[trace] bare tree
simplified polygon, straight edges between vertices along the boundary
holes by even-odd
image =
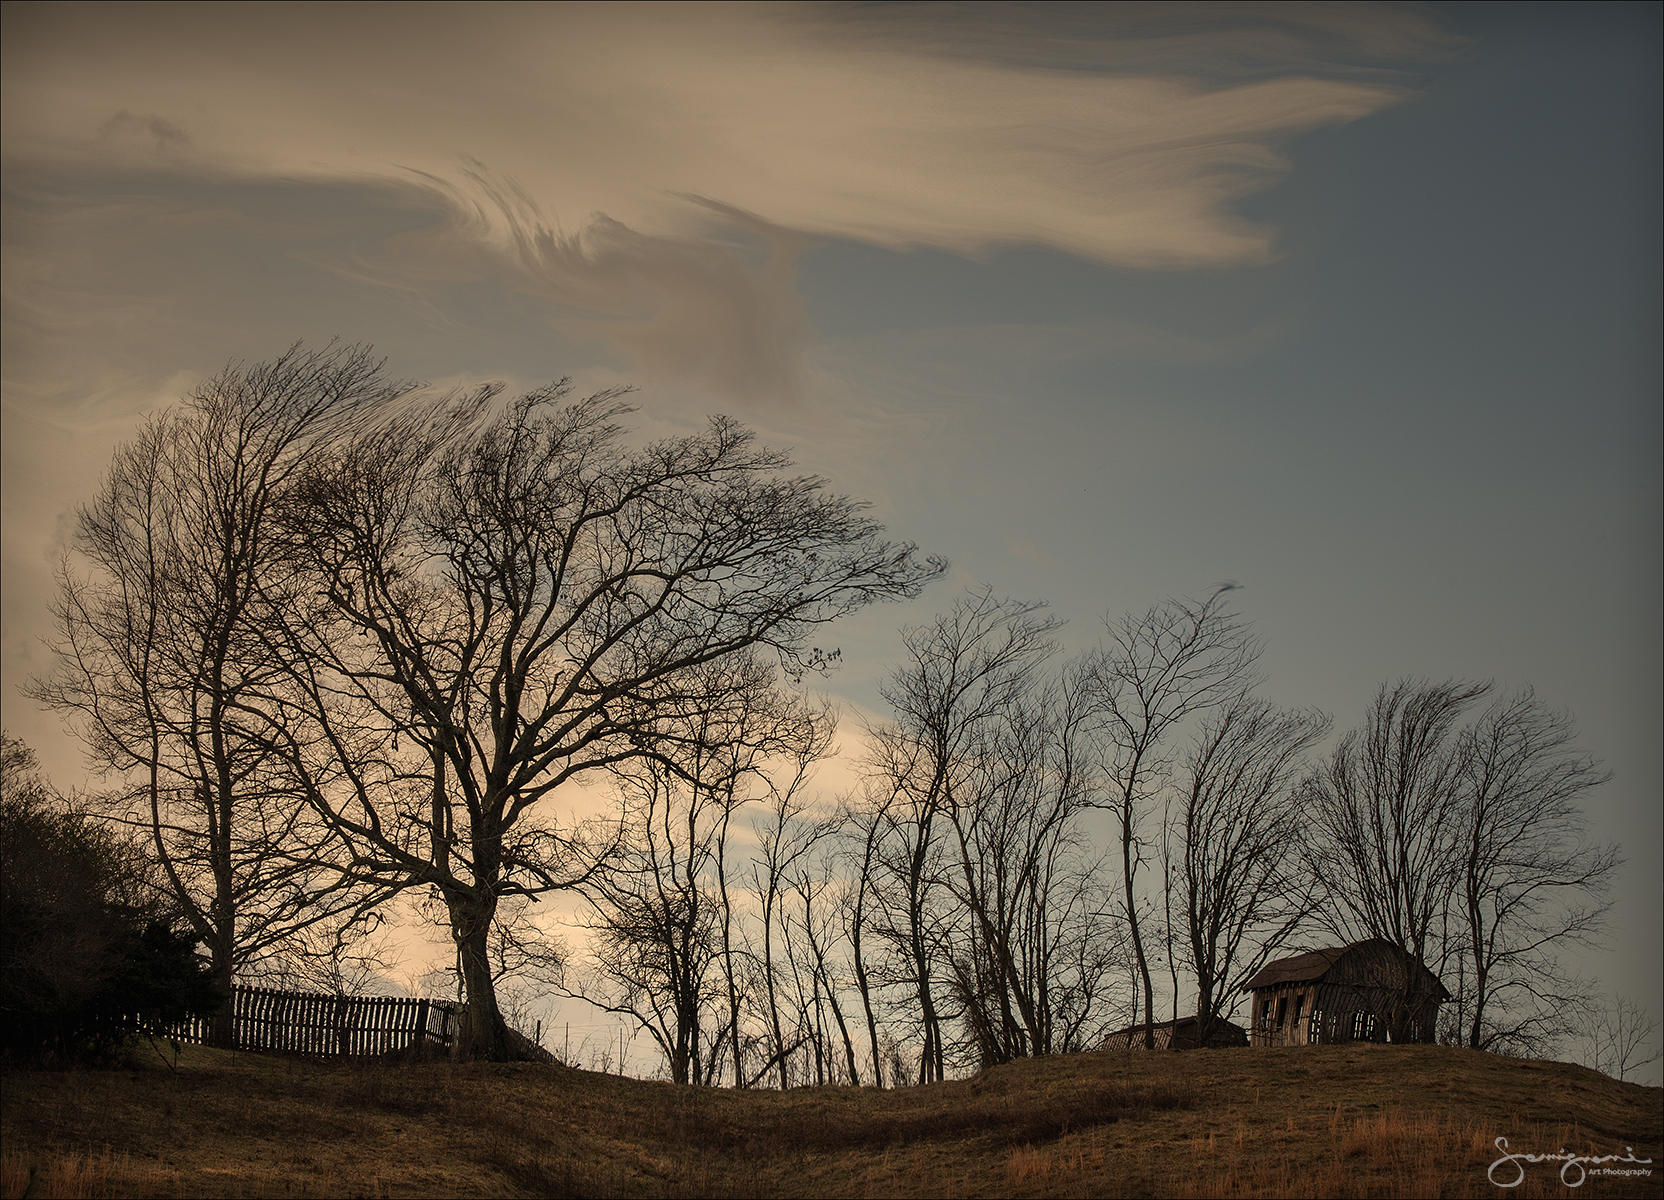
[[[1227,701],[1251,684],[1261,645],[1227,607],[1224,597],[1235,585],[1220,587],[1206,601],[1169,600],[1143,613],[1105,619],[1107,642],[1091,661],[1090,684],[1098,711],[1106,796],[1101,802],[1115,820],[1121,860],[1123,912],[1129,928],[1147,1023],[1153,1023],[1154,993],[1139,904],[1137,875],[1145,860],[1146,845],[1143,830],[1159,795],[1171,784],[1171,736],[1189,718]],[[1154,1047],[1153,1024],[1146,1031],[1146,1047]]]
[[[702,727],[696,743],[702,748],[688,777],[691,786],[704,786],[717,803],[719,816],[714,831],[715,880],[721,916],[721,956],[728,1003],[728,1021],[725,1035],[732,1058],[734,1086],[743,1088],[749,1084],[744,1062],[746,1040],[742,1034],[741,996],[734,900],[730,887],[730,839],[736,815],[749,804],[769,802],[778,826],[781,820],[789,822],[815,766],[831,752],[836,723],[828,706],[784,693],[776,684],[773,672],[755,656],[744,656],[737,674],[730,669],[722,687],[712,689],[731,698],[726,722]],[[780,880],[776,877],[769,893],[777,894]]]
[[[1328,730],[1329,718],[1315,711],[1279,708],[1243,693],[1213,712],[1204,723],[1181,773],[1188,779],[1176,820],[1179,895],[1185,927],[1189,964],[1196,978],[1198,1034],[1204,1045],[1216,1022],[1224,1017],[1241,986],[1281,949],[1311,910],[1315,890],[1301,858],[1305,819],[1295,790],[1308,752]]]
[[[1595,1003],[1585,1010],[1581,1032],[1589,1065],[1620,1080],[1631,1078],[1660,1059],[1662,1053],[1657,1020],[1650,1015],[1641,1003],[1629,997],[1614,995],[1603,1003]]]
[[[776,786],[792,793],[829,743],[832,726],[822,709],[778,688],[775,669],[758,655],[743,653],[696,670],[708,700],[687,720],[666,728],[651,753],[613,768],[623,794],[626,830],[616,853],[581,889],[590,903],[588,927],[597,939],[596,973],[602,988],[576,994],[606,1010],[631,1016],[664,1051],[673,1081],[707,1083],[716,1077],[724,1053],[732,1058],[737,1086],[745,1085],[738,974],[735,967],[734,919],[727,879],[729,832],[735,813]],[[726,1013],[716,1018],[718,985],[726,985]]]
[[[782,1016],[781,986],[782,976],[801,998],[802,984],[785,904],[801,867],[831,830],[831,826],[808,815],[809,799],[805,790],[812,766],[830,750],[831,724],[821,724],[819,737],[801,743],[782,784],[768,789],[766,812],[752,825],[759,845],[748,876],[758,905],[757,927],[747,953],[754,967],[752,990],[760,996],[766,1028],[763,1040],[769,1051],[762,1069],[740,1086],[750,1086],[773,1070],[783,1091],[790,1086],[790,1057],[807,1039],[803,1021],[789,1034]],[[807,1010],[800,1004],[799,1017],[807,1017]]]
[[[947,614],[902,634],[906,658],[879,690],[895,714],[892,725],[871,729],[870,795],[888,819],[890,852],[885,860],[900,894],[904,921],[887,928],[902,939],[923,1037],[920,1083],[942,1079],[945,1067],[942,1025],[933,984],[939,964],[934,953],[930,893],[936,882],[942,835],[952,836],[951,818],[992,729],[1052,651],[1051,634],[1058,625],[1039,606],[1000,600],[987,590],[963,595]],[[953,848],[967,872],[967,845]]]
[[[1307,843],[1307,864],[1323,893],[1317,912],[1328,930],[1348,940],[1372,937],[1385,939],[1439,973],[1443,966],[1442,923],[1460,881],[1454,849],[1465,821],[1462,794],[1463,763],[1458,725],[1466,710],[1489,690],[1486,684],[1405,680],[1382,686],[1366,714],[1364,726],[1345,735],[1325,765],[1310,776],[1301,789],[1301,802],[1313,833]],[[1394,1038],[1405,1038],[1410,1014],[1408,999],[1389,1020]]]
[[[912,786],[920,772],[920,748],[893,726],[868,728],[866,774],[862,799],[871,852],[863,855],[867,885],[862,906],[875,951],[860,956],[870,991],[899,989],[908,995],[900,1010],[904,1023],[917,1027],[918,1062],[910,1071],[891,1071],[892,1084],[931,1082],[945,1077],[945,1051],[936,993],[939,966],[934,951],[942,912],[944,852],[939,806],[928,790]],[[905,1033],[894,1032],[891,1044],[899,1053],[909,1040]]]
[[[1466,711],[1489,691],[1488,685],[1403,681],[1380,690],[1362,729],[1347,735],[1324,768],[1309,779],[1301,796],[1315,828],[1308,861],[1325,890],[1324,918],[1338,935],[1383,937],[1442,974],[1455,969],[1461,1040],[1473,1048],[1542,1051],[1581,996],[1581,987],[1564,975],[1554,951],[1594,936],[1606,911],[1604,892],[1620,861],[1615,848],[1589,843],[1580,798],[1609,777],[1595,761],[1576,750],[1570,718],[1544,707],[1529,689],[1494,701],[1470,726],[1458,724]]]
[[[297,547],[317,582],[317,601],[294,627],[293,652],[321,730],[350,769],[314,799],[332,827],[353,848],[355,876],[391,886],[433,887],[444,897],[469,997],[461,1053],[502,1058],[509,1051],[486,960],[489,931],[502,898],[572,888],[594,871],[594,854],[548,802],[584,774],[649,753],[702,702],[695,669],[753,647],[773,648],[790,674],[822,661],[807,639],[820,626],[873,600],[914,595],[942,567],[886,540],[857,502],[828,492],[822,479],[787,475],[788,461],[731,420],[715,417],[703,432],[632,449],[620,421],[627,411],[613,392],[569,404],[564,383],[521,397],[493,416],[493,388],[448,404],[414,405],[343,443],[309,472],[304,498],[290,514]]]
[[[791,892],[798,904],[791,916],[800,936],[786,939],[788,947],[798,947],[792,957],[804,1028],[814,1055],[816,1085],[838,1079],[837,1049],[842,1049],[847,1083],[859,1086],[860,1074],[840,995],[844,985],[841,974],[835,974],[838,944],[843,935],[830,901],[838,897],[833,881],[834,853],[821,848],[824,839],[817,839],[817,853],[802,858],[791,879]],[[806,971],[810,987],[806,996],[802,991],[802,976]],[[835,1046],[831,1037],[835,1031],[839,1040]],[[801,966],[794,960],[801,955]],[[828,834],[831,826],[822,826]]]
[[[665,769],[656,764],[635,774],[626,835],[610,863],[583,885],[593,911],[587,926],[603,990],[580,992],[581,997],[609,1012],[626,1015],[652,1037],[666,1057],[674,1083],[704,1082],[704,1065],[715,1056],[705,1044],[711,1010],[718,1001],[718,904],[706,886],[711,844],[707,841],[688,843],[679,836],[679,819],[691,806],[678,802],[677,789]]]
[[[1051,671],[1056,623],[1040,606],[1000,600],[985,590],[963,595],[948,613],[903,634],[907,660],[884,685],[896,718],[873,729],[865,790],[845,853],[858,879],[851,896],[860,916],[850,946],[876,1068],[883,1062],[872,1007],[873,978],[863,934],[891,947],[888,973],[910,993],[904,1008],[921,1033],[920,1080],[940,1078],[950,1059],[985,1065],[1017,1057],[1077,1048],[1105,1010],[1103,990],[1116,956],[1118,923],[1103,921],[1098,869],[1082,842],[1079,821],[1089,809],[1096,780],[1089,740],[1092,699],[1080,664]]]
[[[1615,847],[1591,844],[1580,800],[1586,792],[1610,779],[1609,773],[1574,747],[1575,730],[1568,715],[1545,708],[1529,688],[1494,702],[1460,738],[1459,821],[1452,850],[1457,859],[1459,942],[1466,1044],[1478,1050],[1504,1046],[1537,1051],[1550,1045],[1570,1006],[1578,1002],[1577,989],[1567,986],[1553,953],[1564,945],[1587,942],[1598,930],[1608,907],[1603,895],[1621,860]]]
[[[96,497],[77,512],[73,549],[84,570],[61,569],[54,672],[29,684],[28,694],[64,712],[82,733],[94,765],[121,778],[110,815],[146,831],[166,888],[209,953],[217,985],[227,989],[234,972],[298,938],[316,921],[334,921],[343,934],[353,927],[338,921],[374,897],[327,868],[335,850],[304,799],[305,783],[292,754],[297,733],[287,718],[286,673],[272,651],[271,631],[301,586],[274,517],[311,454],[402,393],[364,348],[333,346],[316,353],[295,348],[269,364],[231,366],[192,393],[181,406],[153,419],[119,450]]]
[[[960,943],[969,952],[949,953],[963,1012],[969,1018],[983,1063],[1078,1049],[1092,1034],[1110,969],[1121,967],[1119,923],[1101,919],[1112,897],[1101,887],[1099,863],[1086,854],[1079,823],[1096,795],[1089,730],[1090,697],[1079,663],[1058,672],[1037,674],[1012,693],[976,750],[975,761],[953,796],[948,813],[958,848],[960,870],[949,886],[969,917],[969,936]]]
[[[868,928],[869,905],[873,903],[879,842],[886,815],[883,807],[868,807],[847,796],[841,803],[837,822],[844,831],[843,844],[850,880],[841,910],[844,915],[845,934],[850,946],[851,966],[862,1007],[875,1086],[885,1087],[885,1074],[874,1001],[874,985],[863,940]]]

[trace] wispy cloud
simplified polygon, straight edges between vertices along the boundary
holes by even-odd
[[[1294,133],[1370,115],[1404,93],[1368,65],[1374,55],[1421,53],[1437,33],[1426,19],[1373,8],[1346,22],[1277,9],[1249,17],[1196,8],[1178,30],[1156,10],[1114,9],[1094,27],[1046,10],[985,10],[968,22],[934,10],[748,6],[318,6],[82,6],[9,6],[5,15],[3,127],[7,158],[332,180],[401,177],[441,195],[456,214],[452,229],[512,255],[531,283],[651,371],[673,371],[741,396],[792,393],[805,334],[792,280],[792,258],[805,235],[976,254],[1007,244],[1041,245],[1106,263],[1158,269],[1266,261],[1274,231],[1238,216],[1234,203],[1287,169],[1282,144]]]

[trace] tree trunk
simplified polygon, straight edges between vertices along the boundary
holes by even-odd
[[[732,911],[726,880],[726,837],[732,805],[731,795],[729,803],[725,808],[717,843],[716,858],[720,902],[722,907],[722,953],[729,1011],[729,1032],[734,1071],[734,1086],[737,1090],[745,1086],[742,1048],[739,1030],[739,997],[735,974],[731,935]]]
[[[930,986],[929,968],[922,949],[916,947],[914,957],[914,968],[916,973],[921,1017],[925,1041],[921,1063],[920,1084],[941,1080],[943,1073],[943,1060],[939,1019]]]
[[[773,886],[771,882],[769,894],[765,897],[763,919],[763,939],[765,989],[778,1069],[781,1091],[788,1090],[789,1084],[787,1058],[779,1014],[772,951],[772,924]]]
[[[1207,1048],[1216,1023],[1214,993],[1214,981],[1211,974],[1198,966],[1198,988],[1196,1018],[1196,1033],[1199,1048]]]
[[[881,1062],[875,1015],[872,1003],[870,983],[864,960],[859,932],[864,916],[863,905],[857,903],[851,930],[852,955],[858,990],[862,1003],[869,1038],[874,1074],[875,1086],[884,1088],[884,1077]]]
[[[1151,974],[1144,948],[1135,903],[1133,881],[1134,869],[1131,850],[1133,813],[1130,798],[1126,809],[1122,815],[1122,848],[1125,901],[1139,978],[1142,985],[1146,1028],[1144,1037],[1146,1049],[1154,1049],[1153,1006],[1153,987]]]
[[[235,1032],[232,993],[234,966],[230,944],[222,938],[215,938],[209,944],[212,979],[216,989],[223,998],[223,1002],[212,1018],[211,1044],[221,1048],[234,1049]]]
[[[849,1074],[849,1081],[852,1086],[859,1087],[861,1083],[856,1056],[852,1041],[842,1009],[831,986],[830,980],[826,980],[828,998],[844,1048]]]
[[[210,935],[207,940],[214,981],[226,999],[216,1020],[214,1034],[219,1045],[232,1049],[235,1032],[232,1019],[231,990],[235,967],[236,931],[236,905],[229,833],[231,814],[224,799],[229,789],[219,794],[216,810],[218,822],[210,827],[211,840],[210,851],[215,890],[210,905]]]
[[[513,1056],[506,1025],[497,1003],[494,983],[488,957],[488,936],[496,905],[496,897],[468,891],[449,893],[445,896],[464,989],[465,1007],[454,1054],[458,1060],[509,1061]]]

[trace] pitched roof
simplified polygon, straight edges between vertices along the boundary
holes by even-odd
[[[1198,1023],[1198,1018],[1195,1014],[1174,1020],[1167,1020],[1154,1023],[1153,1028],[1158,1031],[1172,1029],[1176,1037],[1181,1031],[1187,1031]],[[1227,1037],[1237,1033],[1246,1039],[1247,1033],[1246,1029],[1229,1020],[1217,1018],[1214,1025],[1214,1037]],[[1106,1034],[1105,1041],[1111,1041],[1121,1038],[1129,1038],[1143,1033],[1153,1027],[1149,1024],[1141,1023]]]
[[[1332,947],[1311,951],[1277,960],[1268,964],[1241,988],[1242,992],[1289,983],[1311,982],[1322,978],[1343,955],[1353,950],[1372,945],[1385,946],[1419,967],[1426,977],[1432,980],[1442,999],[1450,999],[1450,992],[1430,969],[1403,950],[1380,938],[1370,938],[1342,947]]]
[[[1240,989],[1244,992],[1285,983],[1304,982],[1315,980],[1326,974],[1331,967],[1350,947],[1331,947],[1311,951],[1279,959],[1269,963]]]

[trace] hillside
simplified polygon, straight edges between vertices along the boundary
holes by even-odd
[[[342,1064],[187,1049],[175,1071],[159,1062],[119,1071],[8,1072],[3,1083],[3,1195],[314,1196],[834,1196],[1573,1195],[1588,1197],[1660,1195],[1664,1094],[1567,1064],[1510,1060],[1448,1048],[1364,1046],[1184,1053],[1106,1052],[1011,1064],[960,1082],[883,1092],[840,1088],[744,1093],[680,1088],[545,1065]],[[1527,1164],[1524,1184],[1505,1194],[1485,1179],[1500,1135],[1518,1152],[1633,1155],[1654,1161],[1651,1176],[1591,1177],[1573,1194],[1557,1178],[1558,1163]]]

